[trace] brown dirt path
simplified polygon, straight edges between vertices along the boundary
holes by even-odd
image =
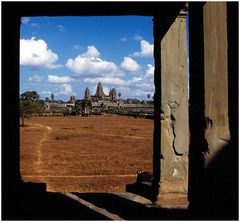
[[[25,149],[21,149],[20,156],[20,160],[21,172],[22,176],[24,176],[29,173],[34,174],[34,176],[38,176],[40,174],[41,170],[40,163],[41,165],[42,150],[42,146],[47,137],[52,130],[52,128],[48,126],[45,126],[41,124],[31,124],[20,128],[20,140],[21,146]]]

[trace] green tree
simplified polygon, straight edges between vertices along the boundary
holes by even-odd
[[[51,100],[47,97],[46,96],[44,102],[51,102]]]
[[[40,98],[39,94],[35,91],[27,91],[20,95],[19,106],[19,112],[22,123],[21,125],[24,126],[24,119],[30,116],[30,114],[35,113],[41,113],[43,110],[43,101],[38,99]]]
[[[35,91],[28,91],[24,92],[23,94],[21,94],[20,98],[23,100],[25,100],[38,101],[40,97],[38,93]]]
[[[72,109],[71,115],[78,115],[81,109],[81,106],[79,104],[75,104]]]

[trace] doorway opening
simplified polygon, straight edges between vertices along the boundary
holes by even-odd
[[[26,93],[36,92],[39,96],[37,101],[41,108],[30,113],[30,119],[25,119],[25,127],[20,127],[20,168],[22,179],[26,181],[46,183],[48,191],[63,192],[124,192],[127,184],[136,183],[137,171],[146,171],[152,173],[153,146],[154,84],[152,16],[98,16],[94,17],[74,16],[65,17],[21,17],[20,46],[20,103],[25,97]]]

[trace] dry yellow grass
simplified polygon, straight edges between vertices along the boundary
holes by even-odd
[[[21,175],[25,181],[42,182],[47,183],[47,188],[49,191],[68,192],[101,192],[124,191],[126,183],[134,183],[136,180],[136,170],[143,169],[147,171],[152,171],[152,146],[153,124],[152,120],[113,115],[103,115],[105,116],[81,117],[35,117],[26,120],[26,127],[20,127],[20,161]]]

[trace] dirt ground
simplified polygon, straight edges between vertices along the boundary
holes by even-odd
[[[65,192],[124,192],[126,184],[133,184],[136,180],[136,172],[141,169],[152,172],[152,153],[153,121],[148,119],[144,119],[124,116],[110,115],[101,115],[103,116],[81,117],[34,117],[25,120],[26,126],[20,128],[20,162],[21,174],[24,181],[47,183],[47,191]]]

